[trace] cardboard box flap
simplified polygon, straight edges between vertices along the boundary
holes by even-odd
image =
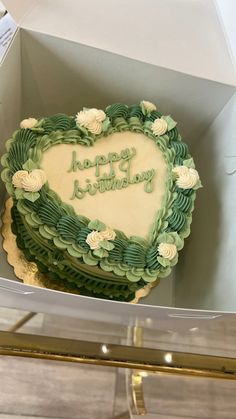
[[[217,13],[215,1],[210,0],[189,2],[182,0],[133,0],[126,1],[122,0],[102,0],[98,2],[94,0],[79,1],[73,0],[22,0],[18,3],[14,0],[4,0],[5,5],[14,18],[23,28],[70,40],[152,64],[226,84],[236,85],[236,76],[224,32]]]
[[[235,0],[216,0],[216,4],[218,8],[219,16],[220,19],[222,23],[223,28],[225,32],[226,38],[228,39],[229,45],[230,50],[235,64],[236,66],[236,27],[235,23],[236,9],[236,4]]]
[[[79,1],[73,0],[59,0],[55,3],[51,0],[37,1],[37,3],[25,17],[22,23],[23,28],[63,38],[108,51],[145,62],[185,73],[231,85],[236,85],[236,78],[234,69],[223,30],[218,17],[215,3],[210,0],[189,2],[181,0],[145,0],[121,0],[102,0],[98,2],[94,0]]]
[[[11,15],[17,24],[20,24],[24,18],[26,14],[30,11],[32,7],[34,7],[37,2],[37,0],[22,0],[18,1],[12,0],[2,0],[2,2],[6,8],[6,9]]]

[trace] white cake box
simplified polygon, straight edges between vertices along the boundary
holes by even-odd
[[[16,33],[1,59],[0,74],[0,152],[3,153],[5,141],[18,126],[20,120],[28,116],[37,117],[63,112],[73,115],[84,106],[102,108],[113,102],[136,103],[143,99],[157,103],[164,114],[171,114],[178,124],[182,137],[188,144],[197,164],[204,187],[199,190],[193,220],[191,236],[187,240],[171,278],[163,279],[158,287],[138,305],[94,299],[24,285],[14,276],[13,269],[8,265],[4,251],[0,249],[0,305],[28,310],[132,324],[142,324],[146,318],[165,320],[167,327],[175,321],[176,327],[183,324],[196,325],[200,320],[206,328],[209,321],[220,321],[236,312],[236,222],[235,218],[236,164],[236,147],[233,141],[236,129],[236,119],[233,115],[236,110],[236,76],[232,58],[234,46],[229,44],[234,38],[234,32],[228,7],[234,7],[233,1],[217,2],[212,1],[158,0],[101,1],[51,0],[23,0],[19,2],[4,0],[4,4],[17,25]],[[1,183],[1,205],[7,197]]]

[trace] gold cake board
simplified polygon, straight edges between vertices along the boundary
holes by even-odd
[[[58,282],[48,278],[45,274],[40,273],[37,267],[36,263],[27,261],[22,251],[17,247],[16,240],[16,236],[12,233],[11,226],[12,221],[11,216],[11,209],[13,205],[13,201],[12,198],[8,198],[5,204],[5,208],[2,219],[3,223],[2,227],[3,243],[3,247],[7,254],[7,258],[8,262],[14,269],[15,275],[26,284],[35,286],[43,288],[47,288],[52,289],[58,291],[68,292],[79,295],[78,288],[70,286],[70,290],[63,285]],[[147,285],[143,288],[137,291],[136,290],[135,299],[130,302],[134,304],[138,303],[140,299],[147,296],[152,288],[159,284],[160,280],[156,280],[156,281]]]

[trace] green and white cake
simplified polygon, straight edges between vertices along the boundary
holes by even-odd
[[[124,301],[134,300],[136,291],[148,284],[168,275],[178,259],[178,252],[183,248],[184,240],[189,234],[196,191],[201,185],[193,160],[189,154],[187,145],[182,142],[174,120],[169,116],[163,116],[153,103],[141,100],[140,104],[129,106],[119,103],[108,106],[105,110],[83,108],[75,117],[59,114],[41,119],[29,118],[22,121],[19,128],[6,143],[7,152],[2,158],[2,178],[14,203],[12,211],[12,229],[17,237],[17,245],[24,253],[27,260],[36,262],[38,269],[49,277],[65,285],[76,287],[81,295]]]

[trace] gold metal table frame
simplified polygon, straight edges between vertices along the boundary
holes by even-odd
[[[143,376],[146,374],[175,374],[196,377],[203,377],[236,380],[236,359],[232,358],[209,355],[195,354],[183,352],[171,351],[171,359],[166,358],[170,351],[148,348],[143,346],[142,329],[138,327],[132,328],[132,342],[131,346],[125,345],[92,342],[79,340],[29,334],[17,333],[17,330],[38,313],[28,313],[7,331],[0,331],[0,355],[15,356],[56,361],[71,362],[86,364],[119,368],[125,368],[130,370],[132,393],[132,402],[135,410],[138,415],[145,415],[146,411],[142,383]]]
[[[133,345],[129,346],[125,345],[105,343],[101,343],[64,338],[45,336],[31,334],[15,333],[19,328],[33,317],[37,313],[28,313],[7,331],[0,331],[0,355],[16,356],[25,357],[90,364],[132,369],[140,371],[147,371],[155,373],[160,373],[186,375],[201,377],[207,377],[236,380],[236,359],[234,358],[174,351],[171,351],[171,362],[166,360],[166,356],[170,351],[148,348],[143,346],[142,337],[142,329],[133,327]]]
[[[174,374],[198,377],[207,377],[236,380],[236,359],[216,356],[203,355],[181,352],[147,348],[143,343],[143,330],[139,327],[133,327],[131,333],[130,346],[86,341],[28,334],[16,333],[18,329],[38,313],[28,313],[23,317],[7,331],[0,331],[0,355],[15,356],[58,361],[62,361],[130,369],[129,378],[131,386],[131,402],[137,415],[145,415],[146,411],[143,388],[143,377],[148,374]],[[14,269],[19,268],[18,277],[28,279],[30,284],[32,280],[34,284],[42,286],[37,270],[33,269],[27,262],[23,263],[16,246],[15,239],[10,227],[11,222],[10,209],[12,203],[9,199],[6,204],[6,211],[3,219],[5,244],[5,249],[12,258],[11,261]],[[137,299],[149,291],[149,289],[141,292]]]

